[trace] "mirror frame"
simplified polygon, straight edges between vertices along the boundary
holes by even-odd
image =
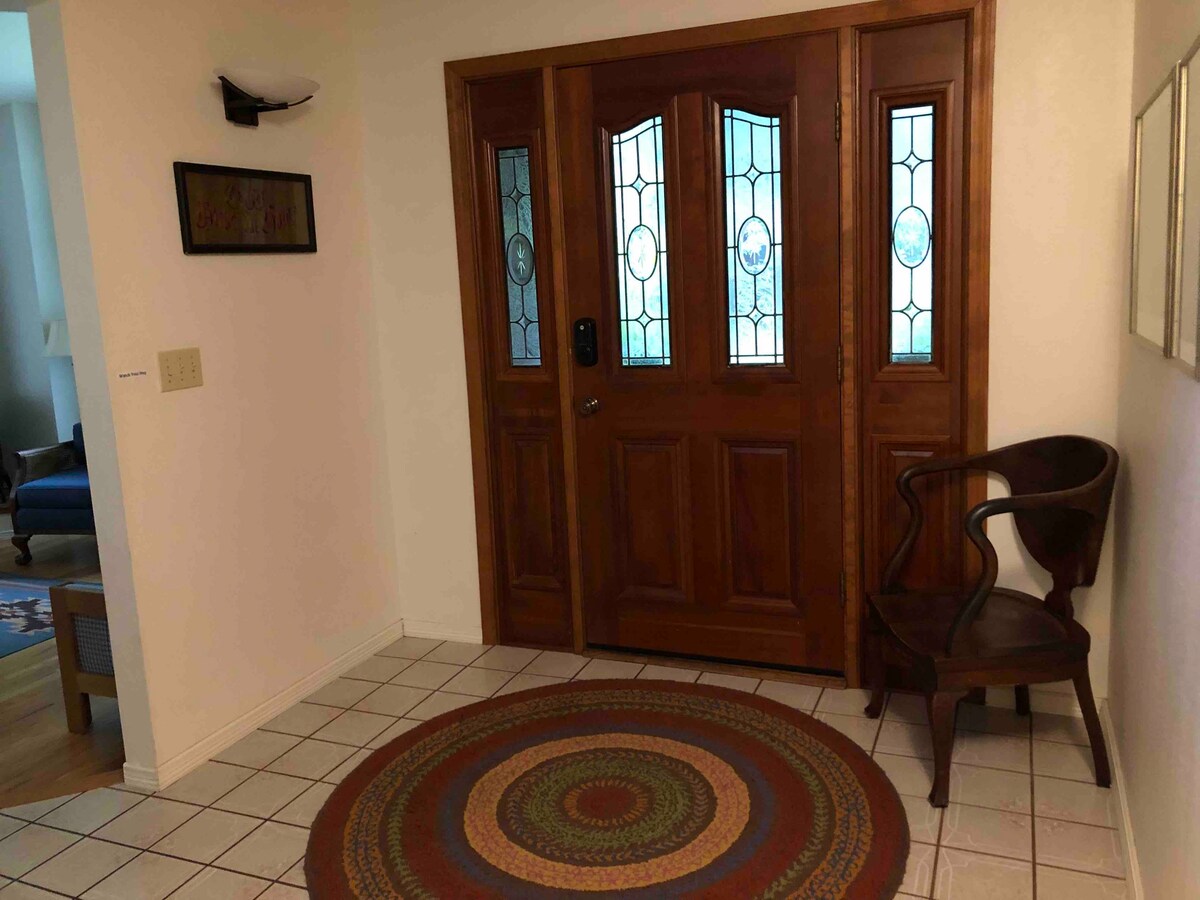
[[[1200,74],[1200,38],[1198,38],[1177,65],[1176,106],[1176,143],[1177,163],[1175,168],[1176,188],[1174,217],[1176,231],[1173,249],[1176,261],[1172,287],[1174,298],[1170,355],[1184,369],[1200,381],[1200,291],[1195,299],[1198,305],[1195,327],[1196,362],[1190,362],[1179,355],[1183,332],[1183,310],[1187,300],[1183,291],[1183,263],[1185,255],[1187,167],[1188,143],[1188,113],[1191,66],[1196,65]],[[1200,176],[1195,187],[1200,191]],[[1200,255],[1200,244],[1194,250]],[[1200,91],[1200,77],[1196,88]]]
[[[1180,162],[1180,137],[1179,130],[1180,96],[1178,88],[1181,65],[1176,62],[1167,78],[1162,81],[1135,117],[1134,141],[1132,240],[1131,253],[1129,331],[1133,337],[1150,346],[1167,358],[1171,358],[1174,333],[1175,305],[1175,290],[1177,275],[1178,220],[1181,213],[1179,168]],[[1144,116],[1168,89],[1171,97],[1169,146],[1171,155],[1168,161],[1169,182],[1167,203],[1168,209],[1168,226],[1165,252],[1167,256],[1163,332],[1161,343],[1155,343],[1137,331],[1138,293],[1138,273],[1141,250],[1140,239]]]

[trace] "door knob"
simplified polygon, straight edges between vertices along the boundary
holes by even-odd
[[[596,397],[588,397],[581,401],[578,407],[579,414],[585,417],[593,415],[601,409],[601,403]]]

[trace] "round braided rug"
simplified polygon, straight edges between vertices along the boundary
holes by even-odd
[[[909,842],[905,810],[883,771],[853,741],[809,716],[766,698],[707,685],[654,681],[582,681],[525,691],[487,700],[437,717],[407,732],[367,758],[335,790],[314,822],[305,863],[309,890],[319,900],[406,898],[541,898],[594,897],[607,891],[625,898],[708,897],[891,898],[902,880]]]

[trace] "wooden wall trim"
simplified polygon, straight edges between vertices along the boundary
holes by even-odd
[[[540,68],[574,66],[688,50],[694,50],[820,31],[900,22],[906,20],[972,12],[982,5],[990,5],[995,0],[875,0],[871,2],[723,23],[489,56],[450,61],[445,66],[464,79],[489,77]]]
[[[968,188],[966,294],[966,388],[963,395],[964,451],[968,454],[983,452],[988,446],[988,411],[991,188],[995,19],[996,11],[995,0],[979,0],[972,9],[971,28],[971,51],[968,74],[971,94],[971,113],[968,124],[967,182]],[[975,474],[967,478],[965,508],[969,509],[987,499],[988,484],[986,475]],[[967,578],[977,578],[981,561],[972,547],[967,550],[964,571]]]
[[[483,642],[495,643],[499,634],[496,576],[498,562],[496,537],[493,526],[495,474],[491,470],[491,436],[488,424],[485,329],[481,304],[481,249],[478,245],[480,227],[476,220],[473,187],[475,182],[473,145],[466,82],[448,64],[445,68],[454,207],[466,369],[476,531]]]
[[[562,350],[571,346],[572,337],[567,298],[567,269],[564,251],[566,240],[562,188],[560,174],[554,67],[547,67],[542,70],[543,104],[545,121],[546,171],[552,252],[551,256],[556,314],[556,337]],[[585,645],[581,578],[577,576],[582,570],[582,555],[580,534],[576,447],[572,353],[558,352],[558,359],[567,520],[571,607],[574,651],[581,652]]]
[[[844,665],[847,684],[856,685],[861,681],[860,639],[862,610],[862,529],[860,423],[859,370],[857,307],[857,255],[855,251],[857,200],[856,79],[857,66],[855,28],[844,27],[839,30],[839,94],[842,113],[840,123],[841,288],[842,342],[843,541],[845,638]]]

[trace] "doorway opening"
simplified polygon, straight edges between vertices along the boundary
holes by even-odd
[[[80,694],[64,694],[61,653],[66,637],[82,619],[73,611],[56,620],[50,593],[70,584],[90,609],[103,586],[86,453],[47,176],[27,13],[0,11],[0,549],[0,730],[7,738],[0,746],[0,809],[118,781],[125,756],[116,698],[93,694],[90,700],[91,729],[80,734]],[[97,662],[111,678],[111,656]],[[66,679],[70,680],[75,660],[71,658]],[[106,639],[88,650],[108,647]]]

